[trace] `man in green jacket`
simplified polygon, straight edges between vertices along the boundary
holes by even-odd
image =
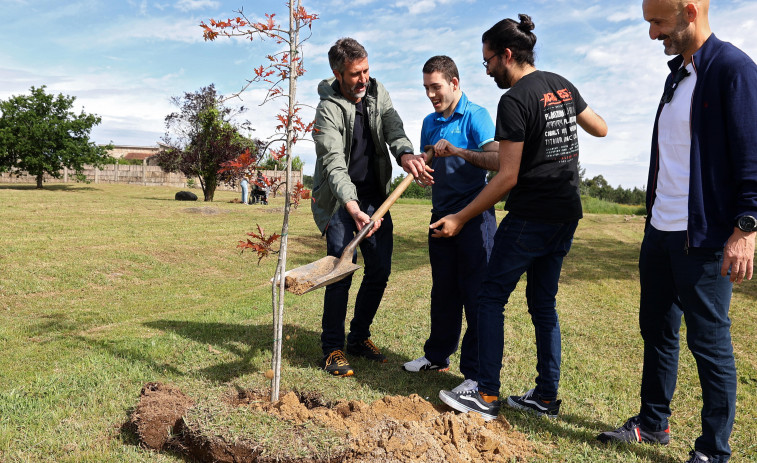
[[[350,38],[341,38],[330,48],[328,55],[334,77],[322,81],[318,88],[320,102],[316,110],[314,136],[317,158],[315,167],[312,209],[315,221],[327,242],[327,255],[339,257],[357,232],[370,223],[370,217],[388,196],[392,170],[389,148],[397,163],[403,154],[413,153],[412,145],[404,131],[403,124],[382,84],[369,76],[367,53],[361,44]],[[354,316],[351,322],[346,348],[347,354],[385,363],[386,358],[370,339],[370,327],[384,293],[390,272],[393,241],[391,215],[387,213],[359,245],[365,266],[364,276],[356,298]],[[345,322],[351,276],[326,287],[321,336],[323,355],[320,365],[325,371],[337,376],[353,375],[354,371],[344,355],[345,339]]]

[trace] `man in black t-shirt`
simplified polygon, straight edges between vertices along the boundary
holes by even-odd
[[[500,407],[499,393],[504,343],[504,307],[522,274],[527,273],[526,298],[535,331],[537,348],[536,387],[521,396],[508,396],[507,405],[551,417],[558,415],[560,402],[557,398],[560,373],[561,339],[555,299],[563,259],[569,250],[574,232],[582,213],[579,191],[577,124],[591,135],[602,137],[608,132],[605,122],[585,104],[578,91],[568,80],[556,74],[537,70],[534,66],[533,49],[536,39],[530,17],[520,14],[520,23],[510,19],[501,20],[482,36],[484,67],[500,88],[509,90],[501,98],[498,108],[495,137],[499,144],[499,172],[468,207],[430,225],[434,236],[442,238],[456,235],[465,223],[496,203],[509,192],[506,208],[509,212],[498,227],[485,278],[479,292],[478,332],[479,348],[478,391],[440,391],[440,399],[456,410],[479,412],[486,420],[496,418]]]

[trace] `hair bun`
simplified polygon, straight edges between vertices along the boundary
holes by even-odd
[[[518,27],[522,32],[526,33],[530,33],[535,27],[531,17],[525,14],[519,14],[520,23]]]

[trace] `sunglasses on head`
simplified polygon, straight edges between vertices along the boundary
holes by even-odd
[[[661,99],[661,104],[665,104],[670,103],[677,88],[680,82],[686,77],[690,75],[690,73],[685,67],[681,67],[674,73],[671,85],[665,89],[663,95]]]

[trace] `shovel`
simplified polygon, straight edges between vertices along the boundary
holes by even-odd
[[[285,272],[285,289],[297,295],[301,295],[344,279],[353,273],[361,267],[353,263],[352,258],[356,248],[370,231],[375,223],[382,218],[394,203],[414,180],[413,174],[408,174],[405,178],[374,213],[370,220],[350,242],[346,247],[340,257],[327,256],[309,264]],[[429,149],[426,153],[426,164],[428,165],[433,155],[433,151]]]

